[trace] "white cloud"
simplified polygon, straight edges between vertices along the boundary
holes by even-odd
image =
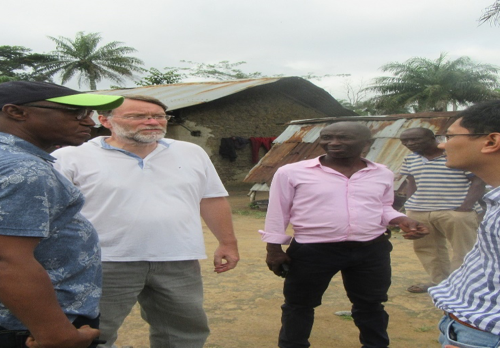
[[[2,5],[3,17],[0,26],[0,39],[3,45],[18,45],[30,48],[37,52],[48,52],[54,49],[54,44],[47,36],[74,37],[77,31],[100,32],[104,42],[119,41],[138,50],[135,55],[145,62],[145,67],[161,68],[181,65],[180,60],[214,63],[223,60],[248,62],[240,68],[248,72],[260,71],[266,74],[304,75],[312,71],[315,75],[333,74],[351,74],[353,79],[369,80],[382,74],[377,68],[391,61],[404,61],[415,56],[436,59],[441,52],[447,52],[451,59],[465,54],[480,63],[499,64],[500,50],[496,44],[500,32],[500,28],[486,24],[479,26],[478,19],[486,7],[492,4],[494,0],[378,0],[255,0],[251,1],[233,0],[154,0],[132,1],[88,0],[81,2],[62,0],[3,0]],[[313,82],[330,92],[338,99],[345,99],[341,78],[333,77]],[[100,83],[97,88],[108,88],[111,83]],[[135,86],[130,80],[127,86]],[[70,87],[78,87],[72,81]]]

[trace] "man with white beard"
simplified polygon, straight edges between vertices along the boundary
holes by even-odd
[[[169,117],[166,113],[167,108],[159,99],[143,96],[126,96],[122,106],[114,110],[101,112],[98,120],[111,131],[111,136],[95,138],[79,147],[64,147],[51,154],[57,158],[55,167],[81,190],[87,199],[81,213],[92,222],[98,232],[102,250],[103,272],[103,295],[101,301],[101,338],[108,342],[100,347],[112,347],[117,338],[117,331],[136,302],[140,303],[142,317],[150,326],[150,347],[202,348],[209,333],[206,315],[203,309],[203,293],[199,259],[206,258],[200,215],[220,243],[214,254],[214,272],[221,273],[234,268],[239,260],[237,244],[233,229],[230,208],[226,198],[228,194],[205,151],[195,144],[164,138]]]

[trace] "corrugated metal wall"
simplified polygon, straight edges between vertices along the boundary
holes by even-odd
[[[277,169],[285,164],[316,157],[324,153],[318,142],[320,131],[329,124],[342,121],[355,121],[365,125],[371,130],[374,142],[365,157],[371,161],[384,164],[395,173],[395,190],[399,192],[403,189],[404,177],[398,175],[403,159],[410,151],[403,146],[399,140],[400,133],[408,128],[421,127],[430,129],[436,134],[444,134],[449,125],[456,119],[457,112],[440,112],[438,113],[425,113],[379,116],[356,116],[293,121],[279,137],[275,140],[272,148],[255,167],[251,169],[244,181],[250,183],[266,183],[270,185],[273,176]]]

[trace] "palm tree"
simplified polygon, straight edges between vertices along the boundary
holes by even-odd
[[[39,81],[44,81],[53,82],[47,74],[36,74],[37,67],[41,64],[52,62],[56,59],[53,56],[45,54],[33,53],[31,49],[21,46],[9,46],[5,45],[0,47],[0,82],[14,81],[18,80]]]
[[[140,59],[126,55],[136,51],[134,48],[123,46],[121,42],[113,41],[101,47],[97,46],[102,39],[99,33],[90,33],[78,32],[74,41],[69,38],[63,37],[56,38],[48,36],[50,39],[56,43],[56,49],[51,54],[58,58],[55,62],[49,62],[43,65],[39,68],[40,72],[44,72],[50,76],[59,73],[61,74],[61,83],[65,84],[76,74],[78,74],[78,85],[88,84],[91,90],[96,90],[96,84],[105,78],[121,84],[123,83],[123,77],[129,78],[133,78],[133,72],[143,72],[143,68],[139,66],[144,64]]]
[[[483,15],[479,18],[480,24],[484,24],[484,23],[489,21],[491,23],[496,25],[500,24],[500,0],[495,0],[495,2],[484,10]]]
[[[457,109],[458,105],[462,105],[500,97],[499,93],[493,90],[498,86],[497,66],[485,64],[476,64],[468,57],[461,57],[455,60],[446,60],[446,54],[442,53],[437,60],[432,60],[418,57],[410,59],[403,63],[394,62],[382,66],[381,70],[385,72],[392,72],[394,76],[379,77],[374,79],[374,84],[366,89],[381,94],[373,98],[379,108],[390,110],[394,108],[411,107],[417,112],[428,111],[446,111],[449,104],[453,104],[453,110]]]

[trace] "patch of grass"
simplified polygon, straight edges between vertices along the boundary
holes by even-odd
[[[266,212],[253,210],[233,210],[232,213],[238,215],[247,216],[251,216],[260,219],[262,219],[266,217]]]
[[[352,316],[351,311],[339,311],[334,313],[343,320],[349,321],[353,321],[353,320]]]
[[[436,327],[432,326],[428,326],[424,325],[424,326],[419,327],[414,330],[417,332],[427,332],[434,329]]]

